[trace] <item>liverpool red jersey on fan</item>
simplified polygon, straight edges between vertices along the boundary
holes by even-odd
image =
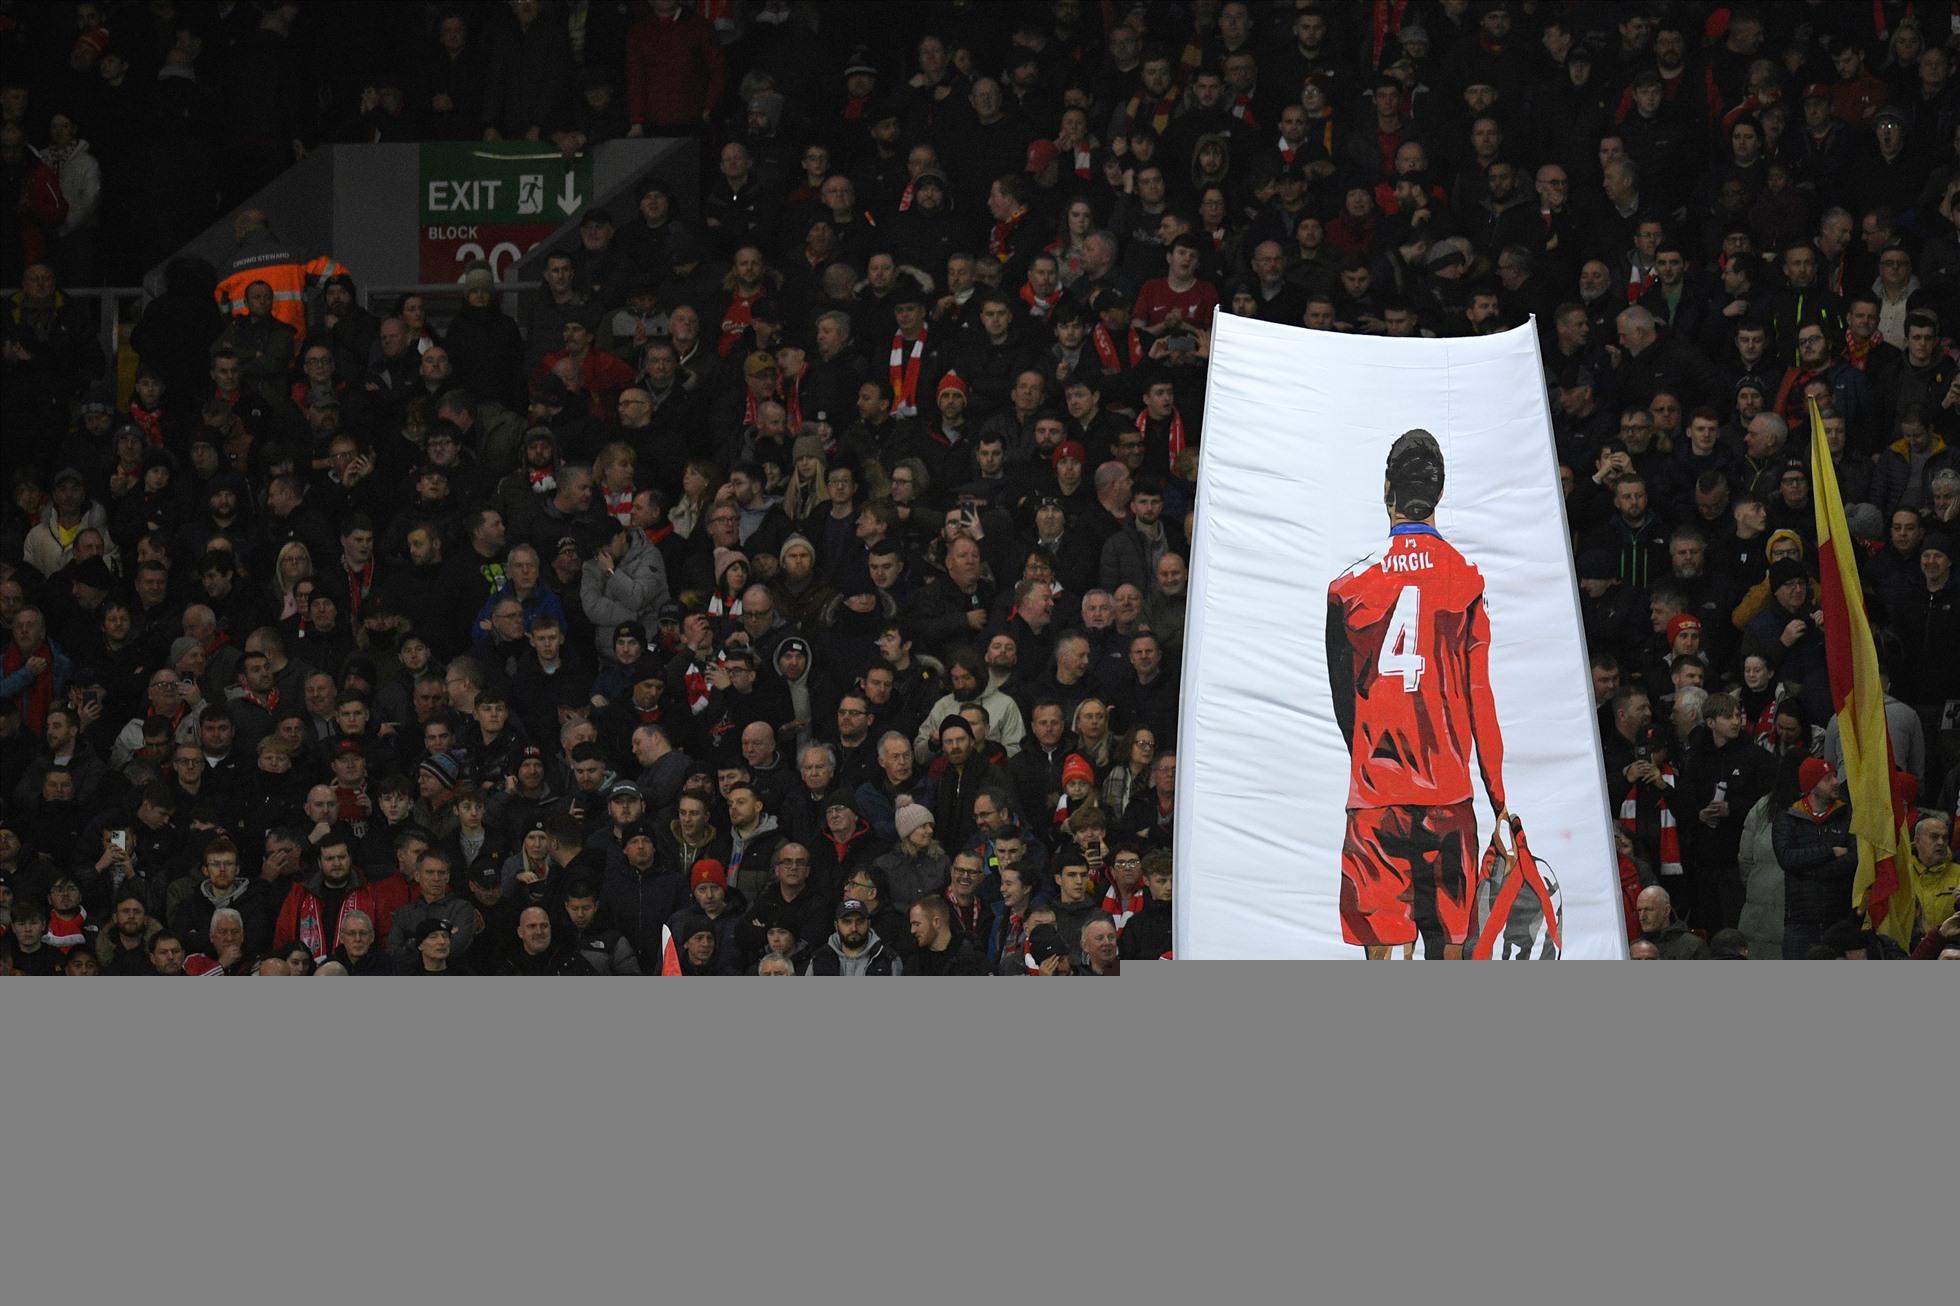
[[[1387,549],[1356,564],[1329,586],[1328,656],[1335,708],[1353,758],[1347,809],[1468,803],[1472,796],[1470,753],[1474,743],[1487,793],[1502,807],[1502,747],[1488,670],[1489,631],[1481,574],[1426,522],[1394,525]]]

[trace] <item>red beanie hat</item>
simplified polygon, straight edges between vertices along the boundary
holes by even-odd
[[[1803,795],[1808,796],[1825,778],[1833,773],[1833,768],[1826,760],[1816,757],[1809,757],[1802,762],[1799,769],[1799,783]]]
[[[690,889],[706,882],[712,882],[724,888],[728,886],[728,871],[721,861],[713,859],[704,859],[694,864],[690,877]]]
[[[1668,622],[1666,628],[1667,640],[1671,645],[1683,628],[1691,627],[1698,632],[1702,629],[1702,624],[1699,618],[1691,614],[1683,612],[1675,615]]]
[[[1079,754],[1071,754],[1066,758],[1061,774],[1062,783],[1066,784],[1074,779],[1094,783],[1094,770],[1090,763]]]

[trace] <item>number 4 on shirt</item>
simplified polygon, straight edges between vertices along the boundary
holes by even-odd
[[[1406,693],[1416,693],[1426,665],[1426,659],[1420,652],[1421,591],[1416,585],[1402,587],[1390,617],[1388,629],[1381,643],[1376,672],[1382,677],[1400,676]]]

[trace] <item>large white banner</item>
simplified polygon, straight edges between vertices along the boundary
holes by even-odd
[[[1626,939],[1583,633],[1534,328],[1474,339],[1391,339],[1304,330],[1220,313],[1212,342],[1185,643],[1177,786],[1175,955],[1181,958],[1625,956]]]

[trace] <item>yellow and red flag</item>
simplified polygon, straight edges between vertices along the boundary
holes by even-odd
[[[1858,568],[1858,550],[1850,532],[1817,403],[1810,399],[1811,462],[1825,638],[1832,702],[1838,717],[1852,832],[1857,837],[1859,858],[1851,905],[1865,912],[1871,928],[1907,946],[1915,912],[1912,888],[1898,857],[1905,812],[1893,780],[1894,766],[1876,650],[1866,610]]]

